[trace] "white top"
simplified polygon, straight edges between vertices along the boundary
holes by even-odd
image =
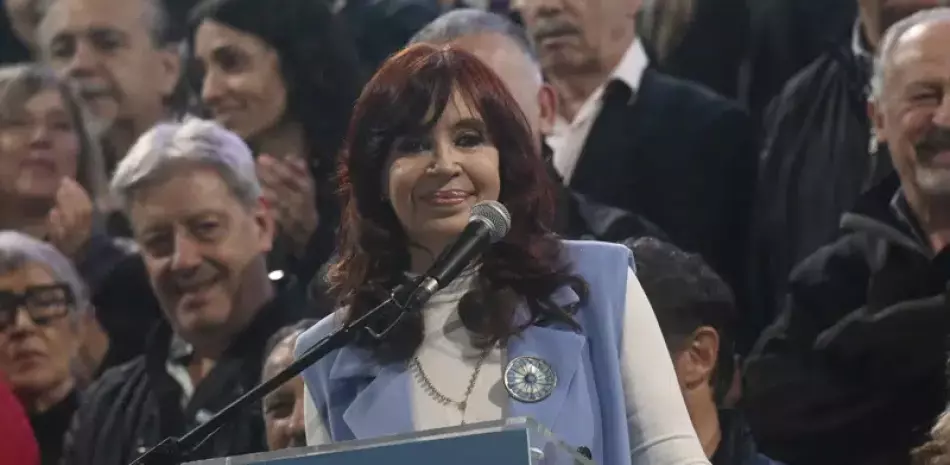
[[[626,401],[632,459],[634,464],[667,465],[708,464],[690,420],[661,331],[651,307],[634,272],[629,270],[623,335],[622,380]],[[458,319],[456,308],[458,301],[472,284],[472,276],[460,279],[434,296],[424,308],[426,336],[417,356],[425,373],[440,393],[455,401],[462,401],[481,351],[473,348],[469,334]],[[418,430],[458,426],[464,421],[468,423],[503,419],[507,393],[503,386],[503,360],[507,359],[503,350],[495,349],[488,356],[477,379],[464,418],[456,406],[445,406],[432,399],[417,379],[410,388],[414,426]],[[331,437],[307,392],[305,407],[307,445],[318,445],[332,442]]]
[[[547,138],[547,142],[553,151],[553,164],[562,177],[565,184],[569,184],[583,149],[584,145],[593,125],[603,106],[603,97],[607,83],[611,81],[618,80],[630,87],[631,91],[635,93],[639,88],[642,76],[649,63],[648,57],[640,41],[635,39],[630,46],[607,81],[600,85],[584,102],[572,121],[558,115],[551,133]]]

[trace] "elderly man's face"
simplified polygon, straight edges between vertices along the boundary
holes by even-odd
[[[278,450],[288,448],[306,446],[306,440],[304,420],[305,385],[302,378],[298,376],[283,385],[263,399],[263,406],[267,441],[269,450]],[[290,336],[276,346],[268,356],[265,362],[263,375],[264,379],[270,379],[294,361],[293,348],[299,333]]]
[[[97,121],[106,124],[118,121],[130,124],[139,132],[146,130],[164,113],[165,99],[171,95],[177,82],[180,66],[179,58],[175,50],[159,48],[151,36],[153,16],[147,2],[154,0],[57,0],[50,8],[40,26],[38,41],[46,61],[62,77],[67,78],[76,85],[80,95],[88,104]]]
[[[176,332],[191,342],[206,336],[216,338],[239,331],[246,315],[240,314],[241,300],[249,292],[259,292],[261,284],[253,282],[266,272],[263,262],[271,247],[274,231],[273,221],[263,204],[249,208],[237,199],[219,174],[214,169],[185,166],[171,173],[166,179],[144,187],[132,197],[129,213],[133,231],[142,253],[153,287],[166,315]]]
[[[76,321],[68,316],[75,309],[66,284],[57,282],[45,267],[30,263],[19,269],[0,275],[0,370],[18,393],[28,398],[41,397],[62,388],[71,388],[73,379],[70,370],[70,362],[77,353],[80,343]]]
[[[635,15],[641,4],[641,0],[515,0],[513,5],[523,18],[526,27],[535,40],[545,69],[555,73],[561,72],[596,71],[602,68],[609,57],[617,55],[618,48],[622,50],[629,46],[629,42],[623,42],[632,38]]]
[[[891,57],[884,79],[882,94],[873,108],[878,135],[887,143],[904,188],[922,196],[950,196],[950,48],[950,19],[916,26],[905,33]]]
[[[536,140],[551,130],[556,112],[556,98],[551,88],[544,84],[539,68],[513,40],[499,34],[479,34],[458,38],[453,44],[475,55],[492,69],[506,85],[525,114]]]

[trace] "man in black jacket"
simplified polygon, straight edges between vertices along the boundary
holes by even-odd
[[[260,381],[266,340],[277,330],[300,319],[303,309],[293,288],[283,291],[269,281],[265,259],[274,238],[274,221],[263,200],[250,149],[236,135],[209,121],[193,120],[159,125],[145,134],[118,166],[111,185],[130,219],[154,291],[166,319],[153,330],[146,343],[145,354],[124,365],[108,370],[87,391],[66,440],[65,463],[72,465],[126,465],[167,436],[179,436],[202,423]],[[191,456],[189,460],[266,451],[260,405],[250,405]]]
[[[892,26],[884,39],[873,81],[873,120],[879,140],[888,144],[897,174],[874,187],[859,200],[857,208],[842,218],[843,236],[806,259],[793,271],[783,313],[775,324],[766,331],[748,361],[744,399],[755,435],[766,454],[793,465],[908,464],[910,449],[920,443],[945,402],[946,341],[950,331],[950,310],[945,296],[950,282],[950,57],[945,44],[950,43],[950,8],[921,12]]]
[[[751,338],[742,343],[750,347],[757,333],[773,321],[785,292],[788,274],[796,264],[838,236],[840,216],[854,207],[857,198],[893,171],[885,146],[872,138],[867,106],[873,56],[886,28],[904,17],[939,4],[938,0],[858,0],[860,14],[849,34],[829,46],[828,50],[790,80],[768,109],[764,122],[766,132],[753,229],[748,281],[743,288],[751,305],[761,310],[749,321]],[[801,5],[821,4],[828,9],[833,2],[794,2]]]
[[[754,128],[746,114],[737,106],[709,90],[649,69],[649,61],[636,33],[635,18],[641,2],[626,0],[523,0],[514,4],[535,41],[545,74],[556,90],[559,108],[554,130],[548,140],[553,150],[553,163],[569,187],[593,200],[639,214],[657,224],[676,245],[688,251],[700,253],[733,286],[741,273],[742,254],[756,166]]]

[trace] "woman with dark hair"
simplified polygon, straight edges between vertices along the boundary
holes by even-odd
[[[342,323],[360,318],[388,295],[389,290],[422,274],[466,226],[472,206],[484,200],[505,203],[513,218],[510,232],[417,312],[376,321],[376,332],[393,325],[384,339],[360,333],[355,343],[325,358],[303,373],[312,402],[307,413],[308,444],[368,438],[512,417],[532,417],[603,464],[657,463],[682,465],[708,463],[693,431],[657,321],[633,272],[631,254],[623,246],[596,242],[564,242],[551,234],[552,186],[523,114],[498,77],[474,56],[456,49],[421,44],[410,47],[387,61],[366,87],[355,108],[339,173],[343,203],[340,256],[328,276],[340,299],[341,310],[298,337],[298,355]]]
[[[341,147],[351,109],[362,83],[359,61],[351,40],[342,32],[326,2],[310,0],[206,0],[193,10],[189,48],[202,80],[200,87],[201,101],[214,119],[246,140],[258,157],[259,177],[274,208],[283,238],[275,244],[276,252],[271,254],[271,269],[288,270],[307,282],[332,251],[339,211],[332,179],[337,154]]]

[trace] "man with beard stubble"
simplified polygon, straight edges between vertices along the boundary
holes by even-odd
[[[950,52],[950,8],[922,11],[893,25],[882,40],[872,79],[871,117],[877,139],[888,146],[896,173],[863,195],[853,210],[843,216],[841,237],[807,258],[792,273],[782,315],[765,333],[748,360],[743,401],[759,446],[772,457],[794,465],[909,464],[911,449],[924,441],[927,431],[947,401],[945,378],[950,317],[946,295],[950,281]]]
[[[209,121],[192,119],[182,123],[162,123],[145,133],[121,162],[112,181],[113,190],[128,215],[150,279],[165,316],[148,338],[145,354],[124,365],[109,370],[89,388],[66,441],[65,463],[72,465],[126,465],[170,435],[179,436],[202,423],[259,382],[264,361],[264,345],[275,331],[300,319],[304,305],[269,279],[265,261],[276,231],[272,213],[264,203],[251,151],[238,136]],[[260,406],[251,405],[200,448],[191,460],[266,451],[264,427]]]
[[[751,235],[747,281],[737,292],[745,292],[749,305],[759,310],[744,322],[755,336],[777,317],[787,286],[789,273],[798,263],[838,236],[841,215],[853,209],[859,197],[893,172],[886,146],[874,137],[867,109],[874,56],[888,27],[917,12],[935,7],[947,0],[848,0],[856,3],[858,14],[849,33],[829,45],[824,52],[791,79],[769,107],[764,119],[765,139]],[[750,338],[741,342],[746,351],[754,341]]]

